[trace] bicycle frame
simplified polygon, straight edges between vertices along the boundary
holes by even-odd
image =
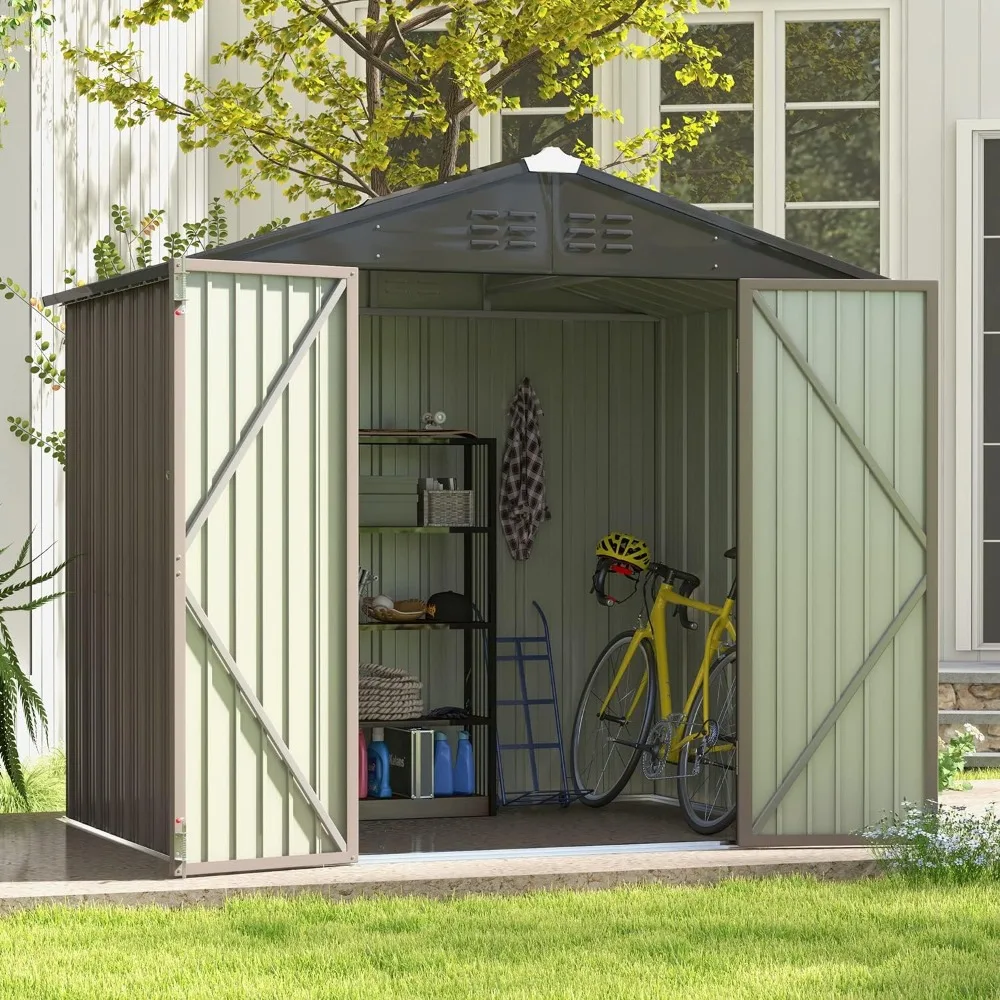
[[[709,671],[722,645],[723,634],[727,634],[735,642],[736,634],[732,619],[736,601],[728,597],[721,607],[684,597],[669,585],[661,582],[647,623],[635,631],[626,653],[600,709],[599,717],[603,717],[618,686],[640,644],[648,639],[653,645],[656,670],[660,720],[666,719],[672,714],[672,700],[669,679],[669,665],[667,643],[667,613],[670,605],[679,605],[713,616],[706,639],[701,663],[684,705],[682,716],[687,718],[700,687],[703,693],[702,704],[703,723],[710,719],[709,690]],[[696,733],[684,739],[682,727],[677,727],[673,735],[668,758],[671,763],[676,763],[681,747],[698,737]],[[645,675],[625,716],[628,721],[642,700],[648,681]],[[712,750],[719,752],[732,749],[731,744],[717,744]]]

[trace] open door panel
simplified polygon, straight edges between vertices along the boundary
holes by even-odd
[[[936,798],[937,582],[936,550],[937,410],[937,296],[934,284],[895,281],[745,280],[739,283],[738,543],[740,584],[738,598],[739,669],[738,842],[743,847],[815,846],[859,843],[858,832],[904,803]]]

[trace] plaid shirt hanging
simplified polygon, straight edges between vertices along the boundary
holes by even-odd
[[[508,411],[509,427],[503,459],[499,511],[502,528],[512,558],[519,561],[527,560],[531,553],[535,533],[542,521],[550,519],[551,515],[545,501],[544,466],[540,428],[540,419],[543,414],[538,398],[526,377],[516,392]]]

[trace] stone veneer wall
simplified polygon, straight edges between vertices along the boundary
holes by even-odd
[[[967,684],[939,683],[938,688],[938,710],[991,710],[996,711],[1000,710],[1000,683],[992,684],[971,683]],[[1000,751],[1000,724],[977,726],[986,739],[975,747],[979,751]],[[963,723],[939,725],[939,734],[946,743],[952,734],[962,730]]]

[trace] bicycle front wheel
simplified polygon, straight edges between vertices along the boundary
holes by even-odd
[[[705,835],[721,832],[735,820],[736,807],[736,651],[732,650],[718,659],[710,669],[708,724],[703,711],[703,689],[698,692],[684,725],[683,738],[694,737],[680,751],[678,766],[678,797],[686,821],[693,831]]]
[[[651,722],[655,698],[654,657],[651,645],[646,641],[640,643],[613,692],[603,715],[601,708],[623,663],[634,633],[624,632],[612,639],[599,656],[586,682],[576,714],[571,749],[572,770],[577,793],[581,801],[593,807],[600,807],[612,801],[628,783],[638,763]]]

